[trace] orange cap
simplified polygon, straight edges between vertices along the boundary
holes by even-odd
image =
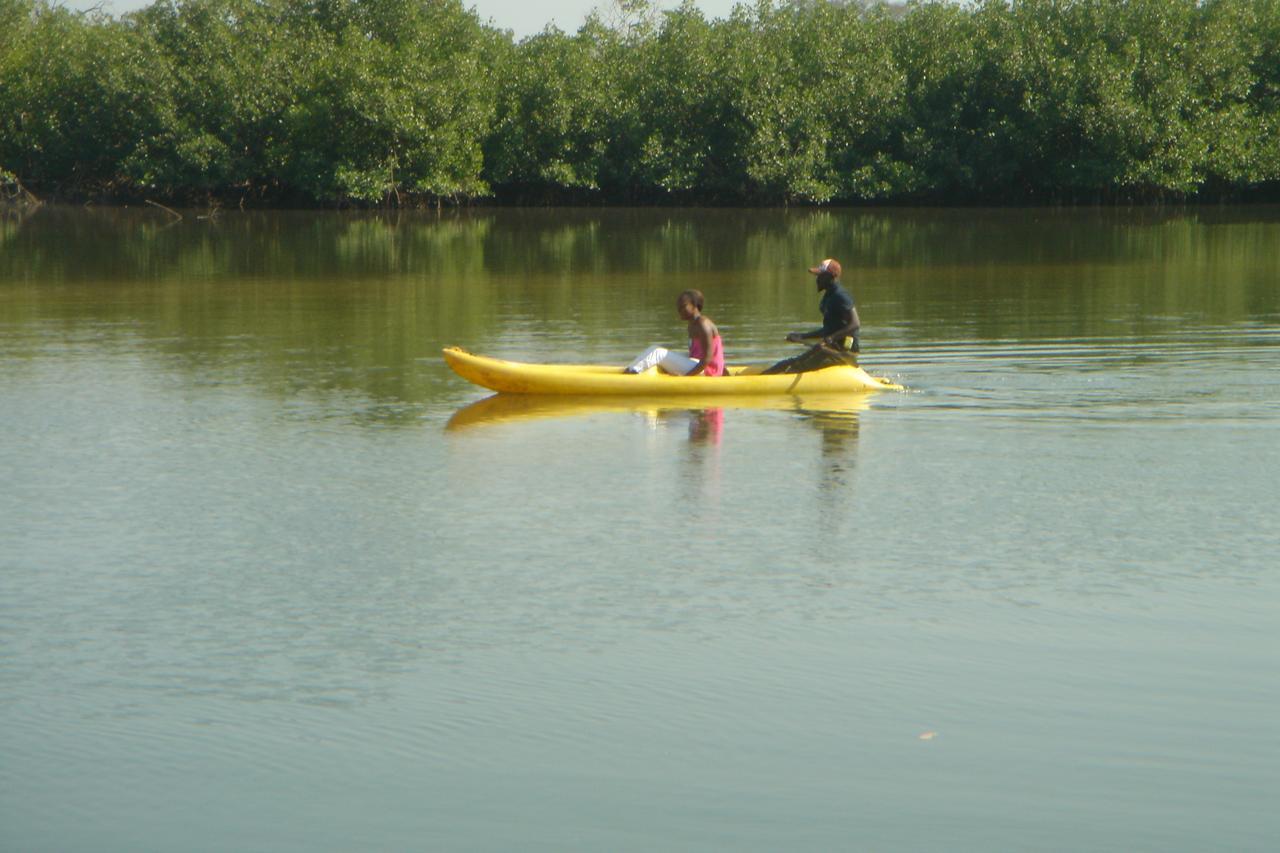
[[[837,279],[841,276],[842,270],[840,263],[837,260],[828,258],[822,261],[818,266],[809,268],[809,272],[813,274],[829,273],[832,277]]]

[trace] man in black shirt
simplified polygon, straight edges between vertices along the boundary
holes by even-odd
[[[819,306],[823,317],[823,327],[807,332],[793,332],[787,335],[787,341],[796,342],[817,338],[821,339],[818,344],[799,356],[779,362],[763,372],[768,374],[783,373],[797,373],[840,364],[857,365],[857,354],[860,350],[859,336],[860,323],[853,297],[840,283],[841,265],[835,259],[827,259],[808,270],[816,276],[817,289],[823,293]]]

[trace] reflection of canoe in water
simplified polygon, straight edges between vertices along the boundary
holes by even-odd
[[[496,391],[509,393],[596,396],[687,396],[705,399],[734,396],[775,396],[825,394],[882,390],[903,390],[889,380],[872,376],[859,367],[835,366],[807,373],[766,375],[761,373],[765,366],[730,366],[722,377],[672,376],[653,370],[640,374],[628,374],[619,366],[597,365],[537,364],[508,361],[475,355],[457,347],[450,347],[443,350],[445,360],[456,373],[471,382]]]
[[[710,401],[686,395],[629,397],[618,395],[576,396],[566,395],[497,394],[484,398],[456,411],[447,423],[447,430],[464,429],[481,425],[584,416],[602,413],[634,413],[654,417],[676,412],[698,412],[709,409],[749,409],[793,412],[811,417],[834,418],[842,422],[856,422],[857,413],[867,408],[871,394],[863,392],[851,394],[799,396],[768,396],[762,395],[720,396]]]

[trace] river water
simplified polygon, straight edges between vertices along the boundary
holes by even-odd
[[[47,209],[0,217],[0,849],[19,851],[1271,850],[1280,834],[1280,509],[1280,209],[955,211],[497,210],[448,215],[268,214]],[[446,344],[513,359],[623,363],[650,343],[681,344],[675,294],[700,287],[733,363],[794,355],[784,333],[819,324],[810,264],[838,257],[863,319],[863,365],[909,389],[857,397],[701,407],[494,399],[450,373],[438,354]]]

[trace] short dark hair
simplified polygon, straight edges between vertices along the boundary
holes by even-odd
[[[688,302],[696,307],[699,311],[703,311],[704,301],[704,295],[700,290],[694,289],[689,289],[681,293],[676,300],[677,307],[684,302]]]

